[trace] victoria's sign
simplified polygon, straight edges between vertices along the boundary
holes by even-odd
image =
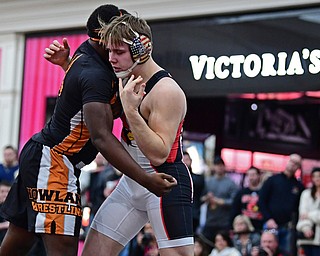
[[[293,10],[235,16],[217,17],[205,17],[192,19],[174,20],[162,22],[156,22],[152,24],[154,44],[155,46],[153,54],[155,59],[174,76],[189,97],[207,97],[243,93],[316,91],[320,89],[320,25],[319,21],[320,13],[320,8],[308,8],[310,9]]]
[[[306,72],[314,75],[320,73],[320,49],[315,49],[311,50],[305,47],[302,51],[294,51],[293,53],[281,52],[277,53],[276,55],[272,53],[264,53],[260,55],[257,54],[241,55],[223,56],[215,57],[204,55],[196,56],[198,55],[190,55],[189,60],[191,65],[193,76],[195,80],[200,80],[204,74],[205,79],[209,80],[216,79],[220,79],[222,80],[231,77],[236,79],[245,76],[249,78],[254,78],[260,75],[263,77],[286,76],[302,75],[306,73]]]

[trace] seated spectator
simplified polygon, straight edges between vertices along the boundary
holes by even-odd
[[[3,181],[1,182],[0,183],[0,207],[2,207],[2,205],[6,198],[11,187],[11,184],[8,182]],[[9,222],[4,219],[5,218],[0,217],[0,246],[1,244],[9,226]]]
[[[147,223],[143,228],[137,235],[135,239],[135,242],[133,246],[132,251],[129,255],[140,256],[158,256],[159,252],[156,240],[153,229],[152,228],[150,223]]]
[[[260,247],[257,246],[252,248],[251,255],[252,256],[287,256],[291,255],[289,253],[284,251],[279,248],[279,243],[277,233],[278,232],[274,229],[270,230],[266,230],[262,233],[260,241]]]
[[[44,256],[47,254],[46,253],[42,239],[37,237],[34,246],[30,250],[26,256]],[[0,207],[1,207],[7,196],[11,187],[10,183],[6,181],[1,181],[0,184]],[[0,246],[6,234],[7,230],[9,226],[9,222],[4,219],[5,218],[0,217]]]
[[[305,255],[308,256],[316,256],[320,255],[320,167],[315,167],[312,171],[311,175],[312,183],[312,187],[303,191],[300,198],[299,211],[299,220],[297,224],[297,230],[301,232],[304,237],[298,237],[297,244],[302,247]]]
[[[8,194],[11,187],[11,184],[9,182],[3,181],[1,182],[0,183],[0,204],[2,204],[5,200]]]
[[[260,234],[253,231],[255,231],[255,230],[250,220],[247,216],[243,215],[240,215],[236,216],[233,222],[233,228],[234,234],[233,239],[234,247],[240,251],[242,255],[243,256],[247,256],[251,255],[251,251],[253,247],[258,246],[259,246],[260,242]]]
[[[213,249],[209,255],[210,256],[241,256],[241,253],[235,248],[234,247],[228,231],[218,231],[215,236],[214,241],[215,248]]]
[[[3,181],[9,182],[11,185],[18,174],[19,167],[18,162],[18,152],[13,146],[9,145],[4,148],[3,153],[3,163],[0,163],[0,182]]]
[[[194,256],[208,256],[208,249],[206,245],[203,240],[199,237],[196,236],[194,242]]]

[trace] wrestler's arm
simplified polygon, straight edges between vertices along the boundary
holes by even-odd
[[[139,104],[136,98],[136,93],[131,89],[134,89],[134,83],[127,83],[125,88],[121,88],[120,95],[125,113],[134,137],[140,149],[153,165],[158,166],[165,162],[168,157],[175,139],[180,124],[186,113],[186,101],[184,93],[175,82],[175,81],[169,78],[163,78],[158,83],[145,98],[142,103],[145,105],[149,113],[148,118],[148,123],[143,119],[138,110],[138,106]],[[141,88],[139,94],[143,96],[143,88]]]
[[[116,137],[112,134],[113,118],[110,104],[92,102],[84,105],[84,113],[87,127],[88,127],[93,144],[112,165],[120,171],[133,179],[153,193],[159,196],[169,192],[173,186],[177,184],[175,179],[171,175],[155,174],[148,174],[133,160],[129,154],[123,147]],[[44,57],[53,64],[59,65],[66,71],[70,61],[69,54],[70,48],[65,38],[62,46],[56,39],[47,49],[46,47]]]
[[[83,106],[85,121],[91,135],[92,142],[97,149],[113,166],[123,173],[136,181],[158,196],[168,193],[176,184],[176,180],[169,175],[164,175],[159,173],[151,174],[147,173],[138,165],[124,148],[117,138],[112,134],[113,121],[113,117],[110,104],[92,102],[91,103],[87,103]]]

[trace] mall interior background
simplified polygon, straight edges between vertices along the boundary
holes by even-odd
[[[270,1],[264,5],[242,1],[244,5],[235,4],[231,1],[225,1],[224,5],[216,5],[208,1],[200,1],[197,7],[187,1],[182,10],[182,1],[170,1],[173,7],[171,11],[166,11],[166,2],[161,1],[145,4],[141,1],[117,1],[116,4],[129,10],[135,10],[143,17],[147,18],[153,30],[155,47],[154,58],[172,74],[186,92],[188,103],[188,112],[185,122],[185,145],[203,159],[206,164],[210,165],[214,154],[220,154],[225,158],[229,172],[242,173],[252,165],[274,172],[283,170],[288,154],[296,152],[305,157],[302,170],[308,183],[308,174],[313,166],[320,166],[320,103],[319,90],[320,56],[319,51],[320,5],[312,1],[296,1],[295,6],[284,1]],[[31,135],[40,130],[52,112],[52,106],[63,76],[63,71],[45,61],[42,56],[44,48],[51,43],[53,39],[60,39],[67,35],[73,50],[86,38],[84,27],[85,21],[91,10],[84,12],[83,1],[67,1],[64,10],[52,8],[52,13],[45,18],[49,3],[40,8],[35,1],[4,1],[0,4],[12,11],[14,7],[25,7],[27,13],[32,13],[31,6],[37,6],[40,19],[46,21],[30,27],[27,16],[24,28],[17,20],[16,27],[11,18],[1,23],[5,25],[0,32],[0,113],[8,119],[1,127],[1,145],[13,144],[21,148]],[[53,19],[54,11],[63,16],[67,8],[71,9],[69,16],[74,15],[74,21],[64,18]],[[265,64],[279,72],[275,75],[264,76],[262,72]],[[265,59],[275,57],[273,65],[263,63]],[[121,124],[117,120],[115,134],[119,135]],[[91,1],[91,9],[99,5],[101,1]],[[205,65],[200,63],[200,56],[206,56]],[[285,67],[285,74],[280,74],[281,62]],[[237,66],[232,60],[237,57],[239,61]],[[201,69],[200,73],[193,68],[198,65]],[[78,13],[73,7],[79,3]],[[191,63],[190,56],[194,56],[195,62]],[[51,1],[52,6],[60,1]],[[310,74],[310,65],[315,69]],[[158,14],[153,11],[157,6]],[[290,65],[293,73],[288,72]],[[287,58],[280,57],[285,53]]]

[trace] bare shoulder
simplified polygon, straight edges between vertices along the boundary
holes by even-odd
[[[187,108],[186,98],[185,94],[181,88],[176,81],[168,77],[163,78],[155,85],[147,96],[146,102],[152,112],[156,112],[167,113],[173,117],[172,110],[177,114],[181,120],[185,116]]]
[[[180,85],[173,79],[169,77],[165,77],[158,81],[157,83],[152,90],[158,94],[159,93],[167,95],[168,97],[171,95],[176,97],[180,97],[185,98],[185,94]]]

